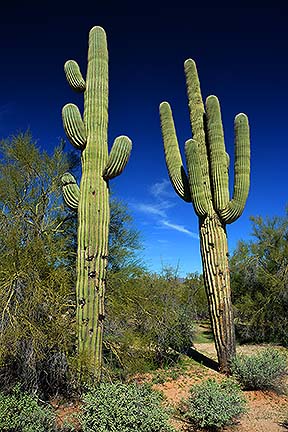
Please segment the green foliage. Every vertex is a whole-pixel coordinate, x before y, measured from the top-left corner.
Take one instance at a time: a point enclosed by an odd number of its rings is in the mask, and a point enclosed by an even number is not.
[[[268,218],[264,220],[260,217],[251,218],[254,240],[247,242],[240,242],[231,259],[230,265],[233,300],[235,310],[237,335],[240,341],[247,342],[253,341],[260,342],[273,342],[288,346],[288,318],[287,314],[288,304],[288,214],[282,217]]]
[[[110,199],[110,209],[109,244],[108,273],[108,286],[111,279],[111,284],[118,279],[136,276],[142,273],[144,269],[144,265],[137,255],[137,251],[141,250],[142,248],[140,232],[133,227],[133,219],[126,204],[113,196]]]
[[[190,291],[190,297],[189,301],[193,304],[194,310],[195,320],[200,321],[210,319],[207,298],[204,284],[203,275],[197,273],[190,273],[185,277],[184,283]]]
[[[287,375],[287,357],[277,349],[268,348],[250,356],[239,355],[234,358],[232,362],[232,373],[246,390],[261,390],[278,389],[282,387],[284,375]]]
[[[114,369],[114,374],[117,370],[122,377],[135,372],[143,371],[173,362],[179,358],[179,353],[184,353],[191,347],[194,332],[193,319],[195,315],[194,305],[191,296],[192,292],[189,285],[182,282],[170,269],[162,275],[153,275],[143,272],[139,277],[118,279],[113,281],[107,294],[107,315],[105,344],[107,349],[106,360],[108,369]]]
[[[21,392],[19,384],[13,390],[10,394],[0,393],[0,428],[1,432],[49,432],[56,431],[56,427],[53,412],[49,407],[38,404],[37,399],[24,392]]]
[[[26,390],[46,394],[68,391],[68,372],[75,374],[78,367],[75,357],[75,270],[74,266],[76,258],[76,220],[75,213],[68,210],[62,199],[60,177],[70,167],[78,166],[76,158],[62,152],[64,146],[59,146],[51,156],[39,150],[29,133],[24,133],[1,142],[0,177],[0,342],[0,373],[1,387],[11,388],[16,381],[20,381]],[[142,265],[137,259],[136,252],[140,244],[139,235],[133,227],[131,218],[125,205],[115,198],[111,199],[111,227],[109,240],[111,248],[109,267],[109,287],[143,272]],[[73,381],[77,385],[76,374]]]
[[[89,391],[83,398],[84,403],[80,420],[84,432],[135,432],[173,432],[174,430],[169,424],[168,419],[168,415],[160,405],[162,399],[160,394],[153,391],[147,386],[140,386],[133,384],[108,384],[102,383],[97,387]]]
[[[63,146],[59,146],[50,157],[46,152],[40,152],[29,133],[24,133],[0,142],[0,292],[0,376],[2,388],[20,380],[26,390],[33,391],[58,391],[63,384],[67,369],[67,354],[72,349],[74,329],[73,319],[74,315],[73,281],[74,275],[71,264],[75,256],[75,228],[74,217],[64,208],[59,181],[61,175],[71,164],[67,156],[63,154]]]
[[[184,405],[185,411],[185,416],[191,423],[197,427],[212,429],[216,429],[233,423],[234,420],[241,414],[245,412],[245,407],[246,401],[240,390],[239,386],[231,379],[226,379],[219,383],[213,379],[208,379],[208,380],[193,386],[190,391],[190,396]]]

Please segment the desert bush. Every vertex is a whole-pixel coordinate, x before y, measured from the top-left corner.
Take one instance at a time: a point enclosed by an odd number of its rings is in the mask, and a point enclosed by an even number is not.
[[[251,217],[253,240],[239,242],[230,261],[232,297],[235,313],[236,334],[238,341],[252,343],[276,343],[288,347],[288,320],[287,316],[288,302],[288,274],[287,270],[288,260],[288,210],[285,215],[267,218],[257,217]]]
[[[107,296],[107,316],[105,332],[105,343],[109,350],[109,356],[105,354],[106,368],[113,374],[116,369],[123,379],[137,371],[141,372],[173,364],[180,358],[179,353],[186,353],[192,345],[194,333],[193,321],[195,317],[194,304],[190,297],[191,290],[189,286],[184,284],[169,268],[163,275],[144,273],[135,278],[110,280],[110,284]]]
[[[287,372],[287,359],[285,355],[278,350],[271,348],[267,348],[262,351],[252,355],[239,355],[234,358],[232,364],[232,373],[246,390],[259,390],[278,389],[281,385],[284,377]]]
[[[37,399],[27,393],[21,392],[19,384],[17,385],[10,394],[0,393],[0,428],[1,432],[54,432],[56,429],[53,412],[48,406],[42,406],[37,403]]]
[[[51,156],[38,149],[29,132],[0,141],[0,337],[0,389],[8,391],[18,382],[31,394],[36,392],[43,397],[63,391],[67,367],[67,354],[74,349],[74,323],[75,308],[73,291],[74,283],[74,257],[76,228],[74,215],[68,213],[62,201],[60,176],[72,165],[61,144]]]
[[[80,417],[80,422],[84,432],[120,432],[173,432],[174,430],[168,423],[169,416],[161,406],[161,394],[153,391],[147,385],[125,384],[118,383],[112,384],[102,383],[97,387],[89,391],[83,398],[84,403]]]
[[[212,429],[216,429],[233,423],[236,418],[245,411],[245,405],[246,401],[237,383],[231,379],[226,379],[219,383],[213,379],[209,379],[199,384],[195,384],[190,390],[190,396],[183,406],[185,412],[184,416],[196,427]]]

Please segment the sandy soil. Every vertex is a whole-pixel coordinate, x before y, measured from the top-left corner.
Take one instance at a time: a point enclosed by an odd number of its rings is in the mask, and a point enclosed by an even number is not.
[[[288,418],[288,396],[283,394],[277,394],[273,392],[250,391],[244,393],[248,402],[248,412],[241,417],[238,423],[233,426],[224,428],[223,431],[228,432],[286,432],[288,428],[281,424],[284,420]],[[176,406],[180,403],[182,399],[188,396],[190,387],[194,384],[209,378],[214,378],[218,380],[223,379],[223,376],[217,372],[204,366],[194,363],[185,370],[185,374],[178,376],[175,380],[170,377],[165,378],[165,382],[154,384],[153,388],[162,391],[166,398],[166,404]],[[56,407],[57,414],[59,419],[59,424],[63,423],[64,419],[69,420],[69,417],[79,410],[79,406],[70,405]],[[216,358],[216,353],[213,343],[203,343],[199,344],[195,344],[195,348],[202,353],[212,358]],[[257,345],[245,345],[238,348],[237,352],[248,354],[256,352],[265,348],[265,346]],[[173,418],[172,423],[178,431],[185,432],[191,431],[188,424],[177,418]],[[153,374],[146,374],[139,377],[135,377],[135,381],[141,382],[153,380]]]
[[[248,403],[248,412],[241,417],[238,423],[233,426],[224,428],[225,432],[274,432],[287,431],[288,428],[283,425],[283,421],[288,418],[288,399],[287,395],[281,394],[277,394],[273,392],[253,391],[245,391],[244,393]],[[206,368],[202,368],[202,375],[199,376],[199,370],[195,370],[193,374],[193,367],[188,373],[189,376],[179,377],[177,380],[154,386],[163,392],[170,404],[176,404],[180,401],[182,397],[186,397],[189,392],[189,387],[193,384],[208,378],[212,377],[216,379],[222,379],[222,376],[217,372]],[[195,348],[204,354],[208,355],[212,358],[216,358],[216,353],[214,343],[202,343],[200,344],[195,344]],[[264,349],[264,345],[244,345],[237,348],[237,353],[250,354],[257,352]],[[189,427],[179,420],[172,423],[180,431],[189,431]]]

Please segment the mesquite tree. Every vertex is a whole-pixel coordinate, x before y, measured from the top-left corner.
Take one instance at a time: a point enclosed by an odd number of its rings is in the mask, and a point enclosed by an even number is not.
[[[166,162],[170,179],[173,186],[178,195],[186,202],[192,202],[196,213],[199,219],[200,245],[205,285],[220,370],[225,373],[229,373],[231,360],[235,353],[235,336],[231,298],[226,225],[233,222],[242,214],[249,191],[250,175],[250,145],[248,117],[242,113],[236,115],[234,124],[235,132],[235,150],[234,185],[233,198],[229,196],[229,181],[228,177],[229,163],[229,157],[225,149],[224,138],[219,101],[215,96],[209,96],[206,101],[206,111],[202,99],[200,85],[195,62],[189,58],[185,63],[185,69],[191,125],[194,139],[189,139],[185,145],[186,162],[188,171],[188,176],[184,169],[180,153],[171,108],[167,102],[163,102],[160,106],[161,125],[165,151]]]
[[[79,189],[74,177],[67,172],[62,178],[64,199],[70,208],[78,211],[78,238],[76,295],[77,299],[78,351],[81,364],[89,365],[90,370],[98,381],[101,377],[102,357],[103,322],[105,314],[104,309],[104,301],[106,282],[106,274],[108,255],[108,241],[110,214],[109,201],[109,180],[119,175],[123,170],[129,158],[131,150],[131,140],[125,136],[120,136],[116,138],[109,155],[107,143],[108,111],[108,55],[105,31],[100,27],[93,27],[89,34],[88,63],[86,81],[82,76],[78,65],[73,59],[66,62],[64,68],[68,82],[73,89],[84,94],[84,112],[83,121],[77,105],[71,104],[64,105],[62,112],[63,123],[66,134],[73,146],[81,151],[82,175]]]

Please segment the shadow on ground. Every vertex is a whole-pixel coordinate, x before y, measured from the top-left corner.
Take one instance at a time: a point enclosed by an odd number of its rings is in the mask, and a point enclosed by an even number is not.
[[[201,364],[205,366],[218,372],[219,371],[219,367],[218,363],[214,360],[201,353],[198,351],[193,347],[192,347],[188,349],[187,356],[191,358]]]

